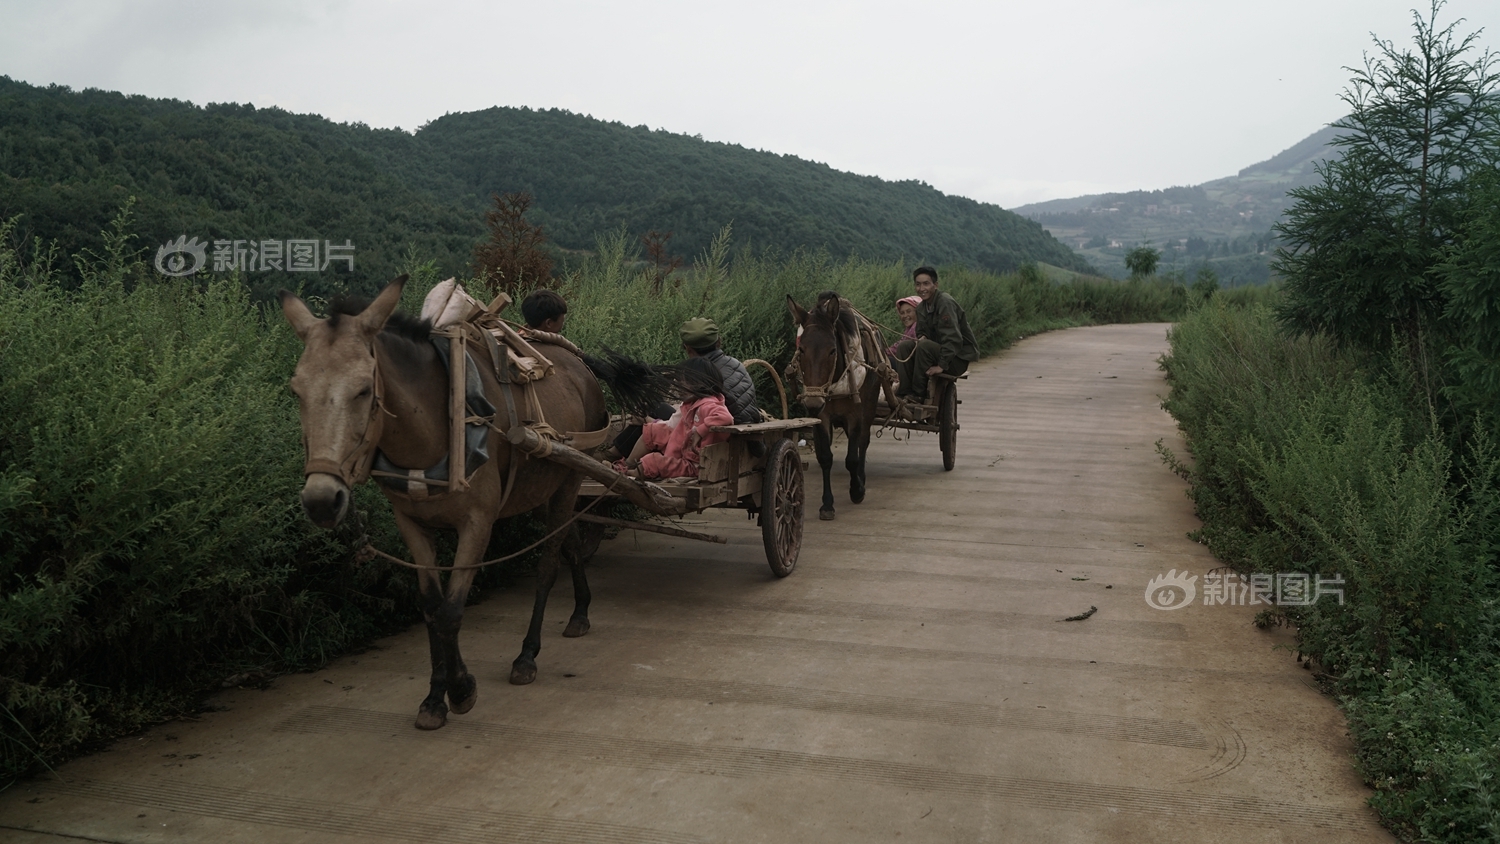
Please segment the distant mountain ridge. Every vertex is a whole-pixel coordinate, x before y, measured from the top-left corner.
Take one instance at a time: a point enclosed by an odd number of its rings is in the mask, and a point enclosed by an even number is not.
[[[533,218],[563,250],[592,250],[597,237],[624,227],[632,235],[671,230],[670,252],[693,260],[725,224],[732,224],[736,245],[776,250],[825,249],[836,258],[856,254],[872,259],[954,263],[1003,272],[1035,260],[1087,273],[1094,268],[1037,224],[994,205],[943,194],[929,185],[848,174],[815,162],[552,110],[501,108],[442,116],[411,134],[246,105],[189,103],[58,86],[38,87],[0,76],[0,220],[22,215],[16,236],[57,243],[64,254],[102,247],[98,234],[129,195],[138,196],[133,229],[147,250],[182,235],[210,240],[303,239],[355,244],[356,273],[342,280],[365,290],[394,274],[408,250],[451,274],[465,271],[473,245],[484,237],[483,217],[492,193],[525,190],[534,195]],[[254,289],[339,283],[339,276],[272,271],[247,276]]]
[[[1126,251],[1145,242],[1163,250],[1163,269],[1190,275],[1203,265],[1214,269],[1221,279],[1235,283],[1257,283],[1269,279],[1269,259],[1274,248],[1271,228],[1288,207],[1286,191],[1318,182],[1317,164],[1338,153],[1332,143],[1342,132],[1328,125],[1268,159],[1241,169],[1237,174],[1194,186],[1082,196],[1030,204],[1012,210],[1046,226],[1049,231],[1106,273],[1122,277],[1126,274],[1123,258]]]

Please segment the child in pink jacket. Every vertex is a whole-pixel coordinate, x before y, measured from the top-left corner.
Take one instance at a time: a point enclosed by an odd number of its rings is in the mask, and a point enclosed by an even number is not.
[[[644,478],[696,477],[702,448],[726,440],[729,434],[710,430],[714,426],[734,425],[732,415],[725,405],[721,376],[712,362],[705,358],[691,358],[679,366],[677,388],[684,404],[668,421],[651,421],[643,426],[641,437],[624,463],[625,468],[639,468],[638,476]]]

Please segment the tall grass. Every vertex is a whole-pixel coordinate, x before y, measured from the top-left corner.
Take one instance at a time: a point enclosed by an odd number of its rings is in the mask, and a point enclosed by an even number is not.
[[[168,716],[191,710],[227,677],[264,676],[314,666],[419,618],[414,577],[379,560],[361,563],[353,553],[367,534],[388,551],[400,548],[387,503],[369,484],[356,491],[359,516],[335,532],[316,531],[299,513],[300,455],[296,405],[285,388],[301,348],[278,311],[255,304],[240,283],[151,277],[130,243],[123,214],[101,255],[76,256],[82,287],[64,284],[51,252],[22,256],[0,245],[0,751],[0,782]],[[610,238],[561,285],[572,304],[568,333],[587,349],[609,346],[658,363],[679,359],[678,325],[690,316],[709,315],[719,321],[732,354],[786,364],[792,347],[785,297],[809,303],[820,290],[837,289],[878,320],[895,326],[894,300],[910,291],[909,268],[802,252],[783,257],[732,252],[726,231],[690,272],[677,274],[658,296],[623,235]],[[945,268],[942,285],[964,304],[985,352],[1041,329],[1106,320],[1160,320],[1182,311],[1185,292],[1169,284],[1082,280],[1055,286],[1033,270],[1006,277]],[[535,523],[518,518],[497,529],[492,552],[517,547],[538,537]],[[436,279],[433,267],[413,260],[403,306],[414,311]],[[478,587],[503,585],[507,571],[486,570]]]
[[[1287,338],[1278,331],[1268,306],[1239,309],[1213,304],[1196,311],[1171,330],[1171,353],[1162,361],[1172,387],[1166,406],[1184,427],[1192,454],[1191,465],[1176,464],[1191,481],[1203,539],[1219,558],[1245,571],[1314,573],[1345,578],[1346,603],[1280,608],[1265,621],[1288,620],[1298,627],[1299,647],[1321,664],[1326,681],[1345,706],[1366,779],[1377,791],[1372,801],[1391,828],[1412,840],[1458,842],[1500,839],[1500,812],[1494,779],[1500,772],[1500,606],[1496,599],[1500,522],[1500,459],[1495,432],[1482,429],[1455,445],[1420,403],[1399,370],[1370,371],[1322,337]]]
[[[836,290],[873,320],[900,332],[894,301],[913,294],[910,265],[851,259],[834,261],[824,252],[805,250],[788,255],[731,253],[729,231],[724,229],[690,271],[671,276],[658,294],[652,269],[642,263],[623,231],[600,239],[597,251],[569,274],[560,286],[571,305],[567,333],[584,348],[611,347],[653,362],[674,362],[683,356],[677,329],[689,317],[710,316],[719,324],[726,349],[736,356],[786,364],[794,344],[786,303],[788,295],[808,307],[821,291]],[[1065,284],[1052,283],[1033,265],[1014,274],[998,275],[957,267],[941,268],[941,288],[962,303],[982,353],[993,353],[1037,331],[1092,323],[1171,320],[1187,310],[1187,289],[1164,280],[1122,282],[1081,277]]]

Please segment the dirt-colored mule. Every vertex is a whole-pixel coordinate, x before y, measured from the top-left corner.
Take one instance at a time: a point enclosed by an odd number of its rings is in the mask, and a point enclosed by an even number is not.
[[[305,345],[290,386],[297,396],[307,462],[301,500],[309,520],[325,528],[336,526],[348,512],[351,488],[367,479],[376,450],[397,467],[432,467],[449,453],[448,374],[428,335],[431,326],[396,311],[406,276],[391,282],[368,306],[337,308],[327,319],[314,316],[302,300],[285,290],[280,294],[283,313]],[[477,683],[463,663],[457,639],[475,568],[461,568],[480,562],[495,520],[542,508],[548,532],[560,528],[573,513],[582,476],[547,460],[529,459],[511,448],[502,433],[490,431],[487,460],[472,476],[467,490],[417,497],[380,487],[391,502],[400,532],[417,565],[422,606],[429,634],[432,668],[430,692],[420,706],[415,726],[431,730],[445,725],[447,713],[465,714],[477,701]],[[552,355],[555,371],[531,387],[549,425],[559,431],[594,431],[608,424],[605,401],[594,369],[572,353]],[[556,578],[562,547],[573,535],[569,529],[544,544],[531,622],[509,679],[516,685],[534,681],[546,600]],[[587,632],[590,597],[582,559],[575,553],[572,567],[575,607],[563,636],[580,637]],[[505,407],[504,388],[518,408],[529,406],[520,386],[501,385],[489,366],[479,366],[484,392],[494,407]],[[452,571],[439,568],[432,537],[435,529],[454,529],[459,537]],[[510,494],[502,488],[512,461],[518,461]],[[471,353],[476,361],[489,361],[489,352],[474,342]],[[494,423],[504,429],[508,421],[502,411]]]

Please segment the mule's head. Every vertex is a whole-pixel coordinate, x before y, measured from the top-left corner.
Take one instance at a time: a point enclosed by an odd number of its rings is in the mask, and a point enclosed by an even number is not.
[[[819,295],[817,302],[811,310],[804,310],[789,294],[788,307],[797,326],[797,359],[804,390],[799,400],[811,411],[819,412],[827,400],[827,390],[843,375],[846,364],[840,332],[842,318],[840,297],[836,292],[828,291]]]
[[[302,505],[309,520],[323,528],[335,527],[349,511],[351,488],[366,478],[382,428],[378,394],[380,387],[374,340],[399,302],[407,277],[403,275],[385,287],[375,300],[356,315],[336,313],[327,318],[316,317],[299,297],[283,289],[279,295],[283,313],[305,346],[289,386],[298,399],[305,457]]]

